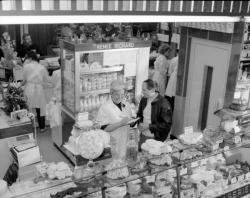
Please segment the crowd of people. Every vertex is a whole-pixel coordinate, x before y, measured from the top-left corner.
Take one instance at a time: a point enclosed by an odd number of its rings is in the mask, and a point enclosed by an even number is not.
[[[22,73],[22,84],[29,108],[29,109],[36,111],[39,129],[42,132],[46,131],[45,118],[46,104],[49,102],[46,93],[46,88],[55,88],[57,93],[58,87],[60,83],[58,76],[58,72],[54,72],[56,74],[51,76],[53,77],[49,77],[47,69],[39,63],[40,52],[38,47],[34,44],[33,44],[31,36],[28,34],[23,34],[23,40],[21,45],[17,48],[10,39],[10,35],[6,32],[4,32],[1,37],[0,58],[8,59],[6,54],[9,54],[10,48],[16,55],[14,56],[21,60],[23,66]],[[57,81],[55,83],[54,77]],[[7,45],[8,51],[6,48]]]
[[[156,58],[154,58],[149,61],[150,69],[149,78],[156,82],[158,86],[158,90],[161,95],[166,97],[169,102],[170,102],[172,110],[174,109],[174,104],[176,88],[177,79],[178,59],[178,50],[175,50],[175,55],[174,57],[170,59],[170,54],[172,49],[170,48],[168,44],[161,44],[163,45],[159,46],[158,51],[153,51],[154,57]]]
[[[139,145],[141,145],[146,139],[153,138],[159,141],[165,141],[169,136],[171,132],[172,118],[174,106],[174,101],[176,85],[178,58],[178,53],[170,61],[169,57],[171,50],[168,44],[163,44],[158,49],[158,53],[156,53],[156,58],[153,64],[152,77],[144,81],[142,85],[142,97],[139,102],[137,116],[138,119],[135,122],[131,123],[132,117],[132,109],[129,103],[125,102],[125,84],[121,81],[116,80],[111,83],[110,90],[111,99],[100,107],[96,119],[101,125],[102,129],[110,133],[113,138],[117,141],[117,150],[121,158],[126,152],[126,141],[128,138],[128,127],[132,127],[136,126],[140,132],[140,138]],[[48,75],[46,68],[39,63],[39,50],[32,42],[30,35],[24,33],[23,38],[23,42],[17,55],[23,60],[23,79],[22,83],[27,100],[30,109],[36,110],[40,132],[46,131],[45,124],[46,93],[45,92],[46,86],[51,86],[51,79]]]

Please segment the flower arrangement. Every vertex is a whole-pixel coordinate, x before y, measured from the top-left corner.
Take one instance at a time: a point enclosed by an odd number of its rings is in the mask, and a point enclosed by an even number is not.
[[[3,96],[5,105],[5,111],[9,116],[11,112],[18,110],[24,109],[28,109],[27,101],[24,95],[23,88],[22,90],[21,83],[12,82],[7,84],[7,87],[4,88]]]
[[[3,52],[4,56],[5,57],[0,60],[0,65],[4,65],[2,66],[12,68],[16,66],[14,65],[21,64],[21,62],[20,58],[17,57],[17,52],[15,50],[16,45],[14,40],[11,40],[10,36],[8,32],[4,32],[2,35],[1,40],[1,48]]]

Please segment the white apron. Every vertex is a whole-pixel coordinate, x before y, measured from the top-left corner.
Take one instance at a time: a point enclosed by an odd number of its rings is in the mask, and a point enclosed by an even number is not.
[[[126,106],[122,109],[122,111],[110,100],[101,106],[98,112],[97,118],[96,120],[102,125],[112,124],[120,121],[124,117],[131,117],[132,113],[130,105],[127,103],[122,103]],[[117,129],[112,132],[110,132],[111,137],[115,138],[116,144],[115,149],[117,154],[119,158],[125,158],[126,154],[126,150],[128,137],[129,126],[124,126]]]
[[[36,62],[32,62],[24,65],[24,80],[26,80],[25,88],[24,93],[26,96],[28,100],[28,104],[29,108],[40,108],[40,114],[41,116],[45,116],[46,97],[43,85],[44,87],[44,82],[47,77],[46,69],[43,66]]]

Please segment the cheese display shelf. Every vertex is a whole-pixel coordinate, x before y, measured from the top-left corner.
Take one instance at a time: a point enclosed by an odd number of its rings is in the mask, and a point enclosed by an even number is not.
[[[183,150],[182,153],[184,153],[186,149],[191,149],[194,154],[193,158],[179,161],[179,166],[177,170],[179,177],[178,181],[181,182],[177,185],[178,187],[179,197],[205,197],[209,198],[216,197],[230,197],[232,194],[237,195],[231,197],[242,197],[250,192],[242,190],[248,187],[250,172],[250,165],[242,155],[242,150],[250,144],[249,137],[249,132],[241,132],[233,134],[223,131],[216,131],[218,138],[221,134],[222,138],[210,145],[208,150],[204,146],[204,141]]]
[[[128,160],[122,160],[114,158],[104,160],[96,162],[94,166],[89,167],[85,165],[74,168],[72,177],[60,180],[51,180],[47,179],[36,184],[32,183],[27,184],[30,188],[28,194],[23,193],[22,195],[16,197],[58,197],[66,194],[76,198],[81,197],[180,197],[219,197],[242,197],[250,192],[250,166],[246,161],[241,162],[239,157],[231,154],[250,144],[248,132],[241,132],[238,134],[233,134],[223,131],[212,131],[217,134],[215,146],[205,143],[210,132],[203,132],[203,139],[196,144],[191,145],[183,144],[182,139],[169,141],[160,144],[166,145],[167,149],[163,149],[157,156],[147,151],[146,147],[142,147],[142,152],[137,153],[137,157],[134,161]],[[240,135],[240,140],[230,143],[229,139],[234,139]]]

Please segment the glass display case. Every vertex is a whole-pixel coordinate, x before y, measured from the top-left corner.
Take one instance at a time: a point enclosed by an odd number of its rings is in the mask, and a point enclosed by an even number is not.
[[[118,79],[126,82],[128,94],[127,95],[131,102],[135,96],[141,94],[141,90],[142,82],[148,78],[148,68],[149,52],[151,44],[149,41],[144,41],[138,40],[138,41],[103,43],[78,43],[62,40],[61,40],[60,45],[61,51],[62,73],[62,103],[63,111],[65,112],[74,119],[76,114],[80,112],[92,112],[98,109],[100,105],[106,101],[109,97],[109,93],[110,81]]]
[[[73,176],[61,180],[53,179],[46,179],[35,183],[30,181],[25,184],[19,185],[10,187],[10,192],[24,192],[21,194],[11,194],[17,197],[38,197],[42,198],[49,197],[64,197],[67,195],[74,198],[83,197],[106,197],[110,198],[115,197],[129,198],[156,197],[186,197],[198,198],[203,197],[242,197],[250,192],[250,167],[247,150],[245,154],[241,150],[250,143],[250,138],[249,130],[243,130],[236,134],[229,132],[207,129],[203,133],[203,139],[196,144],[189,145],[180,138],[179,140],[170,140],[166,142],[172,149],[167,153],[163,153],[157,156],[151,154],[144,150],[138,154],[135,161],[119,162],[115,159],[105,160],[96,163],[94,167],[81,166],[73,169]],[[167,163],[163,160],[172,158]]]

